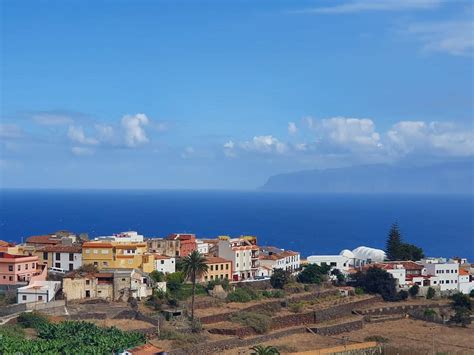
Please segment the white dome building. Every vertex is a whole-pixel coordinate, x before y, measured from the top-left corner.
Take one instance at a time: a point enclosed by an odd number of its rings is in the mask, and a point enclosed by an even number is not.
[[[353,252],[347,249],[345,249],[341,251],[339,255],[342,256],[343,256],[349,259],[354,259],[355,257]]]
[[[363,265],[368,263],[383,262],[386,258],[386,254],[384,250],[378,249],[362,246],[360,246],[353,250],[352,252],[356,261],[356,265]]]

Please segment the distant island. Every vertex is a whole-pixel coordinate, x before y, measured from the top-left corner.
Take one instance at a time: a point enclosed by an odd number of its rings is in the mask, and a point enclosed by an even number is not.
[[[419,167],[411,167],[382,164],[366,165],[339,168],[310,170],[271,176],[268,180],[260,189],[264,191],[287,192],[345,193],[474,193],[474,161],[465,161],[449,162]]]

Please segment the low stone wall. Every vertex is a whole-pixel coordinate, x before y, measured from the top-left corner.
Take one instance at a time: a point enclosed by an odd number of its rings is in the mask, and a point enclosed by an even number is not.
[[[314,332],[321,335],[328,336],[337,335],[345,332],[349,332],[361,329],[363,328],[364,324],[363,320],[357,320],[338,324],[321,327],[309,328]]]
[[[98,319],[107,319],[107,314],[105,313],[96,313],[92,312],[90,313],[82,313],[71,315],[68,318],[71,320],[79,320]]]
[[[209,329],[208,332],[212,334],[226,335],[231,336],[235,336],[241,338],[246,337],[257,334],[253,328],[246,326],[248,327],[232,328],[217,328]]]
[[[289,329],[272,334],[268,334],[252,338],[240,339],[229,339],[206,343],[184,349],[176,349],[168,352],[169,355],[182,355],[191,354],[196,355],[219,354],[226,350],[238,347],[249,347],[260,343],[277,339],[283,337],[307,332],[306,328],[302,327],[300,328],[295,328]]]
[[[27,308],[26,304],[11,304],[13,305],[8,305],[0,308],[0,317],[8,316],[16,313],[23,312],[27,310]]]
[[[365,315],[379,315],[400,314],[407,313],[412,310],[424,309],[429,308],[440,308],[447,307],[447,305],[443,305],[438,303],[432,303],[428,304],[410,305],[405,305],[389,306],[377,308],[360,310],[354,311],[358,314]]]
[[[224,313],[202,317],[201,316],[200,320],[202,324],[211,324],[226,321],[234,314],[245,311],[248,312],[258,311],[262,309],[262,307],[270,307],[273,305],[281,305],[281,302],[285,299],[278,299],[274,301],[265,302],[264,304],[257,304],[237,311]],[[317,298],[322,297],[326,297],[330,296],[339,295],[339,291],[336,289],[328,289],[319,291],[309,294],[300,295],[296,295],[292,297],[286,298],[287,301],[292,302],[308,301]]]
[[[33,310],[38,311],[50,309],[52,308],[63,307],[65,306],[65,300],[58,300],[56,301],[52,301],[47,303],[39,302],[35,302],[16,304],[5,306],[0,308],[0,317],[8,316],[13,314],[18,313],[24,312],[28,310]]]

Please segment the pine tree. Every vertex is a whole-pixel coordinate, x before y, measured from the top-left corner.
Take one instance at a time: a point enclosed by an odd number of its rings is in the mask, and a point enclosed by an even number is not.
[[[403,246],[402,239],[397,221],[391,227],[389,232],[387,241],[386,246],[386,252],[388,260],[398,260],[400,259]]]

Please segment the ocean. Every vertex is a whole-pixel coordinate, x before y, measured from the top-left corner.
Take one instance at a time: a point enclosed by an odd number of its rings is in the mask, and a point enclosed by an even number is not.
[[[474,195],[372,195],[302,194],[224,191],[122,190],[0,190],[0,240],[19,242],[29,236],[49,233],[59,230],[69,230],[77,233],[86,232],[92,237],[130,230],[135,230],[147,237],[162,237],[175,232],[189,232],[203,238],[213,238],[220,235],[256,235],[260,245],[273,245],[298,251],[303,255],[339,253],[343,249],[351,249],[363,245],[384,249],[388,229],[393,222],[398,221],[405,241],[422,247],[428,256],[465,256],[474,262]]]

